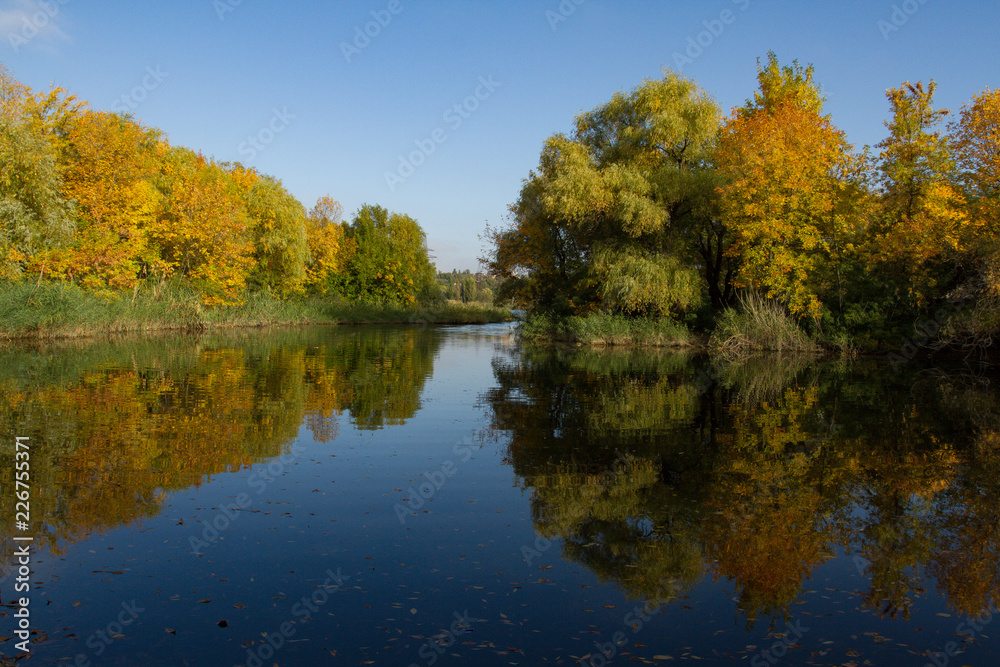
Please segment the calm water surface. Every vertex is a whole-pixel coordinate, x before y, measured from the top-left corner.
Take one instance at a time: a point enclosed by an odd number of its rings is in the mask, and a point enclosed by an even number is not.
[[[340,328],[0,349],[0,599],[0,656],[15,657],[16,536],[31,535],[31,664],[98,665],[596,665],[701,660],[762,665],[997,665],[1000,624],[992,619],[1000,596],[1000,399],[994,370],[973,363],[894,369],[878,360],[757,359],[737,363],[690,354],[519,348],[510,325],[449,328]],[[28,531],[15,529],[14,439],[27,435],[31,449],[31,521]]]

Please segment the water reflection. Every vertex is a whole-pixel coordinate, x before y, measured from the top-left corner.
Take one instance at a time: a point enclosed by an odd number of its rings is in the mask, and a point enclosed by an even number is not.
[[[728,362],[690,355],[511,347],[508,330],[370,327],[9,349],[0,352],[0,420],[5,433],[32,438],[32,534],[71,561],[50,579],[52,623],[84,639],[91,630],[73,602],[103,594],[86,612],[100,616],[126,594],[149,603],[148,625],[135,644],[169,651],[179,617],[220,629],[214,608],[193,600],[225,598],[231,645],[199,629],[186,636],[231,658],[247,653],[242,644],[286,620],[274,596],[313,585],[302,573],[342,567],[358,586],[359,598],[338,595],[321,622],[303,628],[296,658],[324,645],[317,640],[335,631],[362,648],[380,645],[388,620],[413,642],[392,650],[391,664],[409,664],[459,599],[480,605],[479,641],[505,648],[558,615],[559,628],[519,647],[526,651],[579,656],[577,636],[587,640],[595,624],[627,625],[616,588],[639,600],[674,601],[674,636],[650,640],[649,656],[664,652],[677,637],[704,627],[714,633],[728,625],[732,596],[750,633],[729,627],[698,644],[704,654],[724,639],[728,650],[756,651],[767,624],[833,614],[846,599],[863,606],[829,633],[843,642],[875,616],[903,619],[945,610],[938,593],[960,614],[976,615],[998,601],[1000,562],[996,557],[1000,500],[1000,413],[996,392],[983,378],[958,368],[938,375],[915,368],[890,376],[878,362],[842,363],[790,358]],[[310,434],[321,446],[261,498],[260,512],[248,514],[202,559],[190,553],[188,544],[247,481],[218,474],[279,456]],[[472,431],[481,438],[483,410],[502,452],[485,447],[404,528],[392,509]],[[560,563],[553,550],[528,568],[520,558],[533,530],[558,545],[568,563]],[[250,583],[258,573],[274,571],[280,555],[284,577],[270,584]],[[810,595],[823,578],[847,596]],[[111,583],[103,572],[135,567],[133,578]],[[0,476],[13,474],[10,449],[0,449]],[[0,496],[2,516],[13,516],[13,496]],[[192,603],[182,614],[172,606],[181,593]],[[92,569],[89,578],[71,569],[82,561]],[[531,501],[509,488],[513,475]],[[202,484],[198,497],[174,491]],[[149,530],[112,530],[136,522]],[[51,646],[53,659],[70,650]],[[957,626],[938,620],[942,633]]]
[[[565,558],[585,565],[637,598],[662,597],[665,588],[681,596],[705,577],[730,583],[746,621],[787,619],[808,578],[820,566],[839,557],[869,580],[862,604],[882,616],[907,618],[930,577],[955,611],[976,616],[1000,598],[1000,459],[1000,404],[988,381],[961,368],[944,375],[917,371],[891,375],[877,362],[840,363],[790,358],[725,362],[686,355],[528,348],[493,361],[497,387],[484,394],[494,430],[520,483],[531,492],[533,521],[540,535],[561,541]]]
[[[199,485],[212,476],[285,454],[304,423],[317,442],[328,442],[336,436],[337,415],[345,411],[356,429],[375,429],[409,420],[420,407],[420,395],[441,342],[440,332],[407,328],[340,328],[192,338],[174,337],[100,344],[86,342],[34,348],[14,347],[0,351],[0,432],[29,437],[31,446],[32,524],[27,532],[59,554],[61,541],[77,541],[95,532],[156,515],[168,491]],[[5,488],[12,487],[13,450],[0,449],[0,474]],[[1,494],[0,516],[14,517],[14,494]],[[11,551],[10,522],[3,522],[0,546]],[[0,562],[11,563],[9,552]]]

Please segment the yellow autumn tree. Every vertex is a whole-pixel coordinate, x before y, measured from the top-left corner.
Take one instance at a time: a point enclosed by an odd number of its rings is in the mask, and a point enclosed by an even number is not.
[[[725,221],[735,237],[728,252],[740,260],[739,286],[759,290],[785,305],[794,316],[819,318],[822,293],[829,288],[827,276],[830,265],[836,265],[851,248],[852,208],[848,203],[858,190],[851,182],[858,167],[845,136],[822,112],[822,98],[813,78],[813,67],[781,66],[772,52],[766,65],[758,67],[759,92],[742,108],[735,110],[721,131],[715,157],[717,166],[726,183],[721,188]]]
[[[158,182],[162,197],[150,230],[150,240],[156,244],[165,263],[164,277],[175,275],[187,278],[196,286],[204,290],[203,302],[207,305],[240,302],[253,262],[253,244],[250,238],[250,225],[247,213],[230,186],[227,173],[222,167],[186,149],[172,148],[164,157]]]
[[[306,236],[310,257],[309,262],[306,267],[306,284],[308,289],[321,294],[327,291],[328,277],[341,270],[349,256],[352,247],[345,238],[342,224],[343,208],[340,202],[324,195],[309,212],[306,223]]]
[[[995,239],[1000,228],[1000,158],[1000,90],[988,89],[976,95],[962,110],[959,124],[953,127],[957,157],[972,215],[988,226],[987,232]]]
[[[957,184],[956,163],[947,137],[936,128],[950,112],[932,107],[935,84],[932,80],[928,85],[907,83],[886,92],[893,118],[885,123],[890,134],[879,144],[880,210],[874,222],[869,254],[874,268],[888,277],[896,299],[915,307],[923,307],[944,294],[956,275],[961,257],[968,249],[968,243],[976,234],[969,224],[976,225],[967,215],[965,198]]]
[[[159,132],[145,128],[128,118],[117,114],[85,110],[66,124],[62,163],[63,191],[76,204],[77,224],[73,243],[64,250],[52,252],[52,273],[91,289],[130,289],[136,286],[140,278],[157,259],[155,249],[150,246],[148,236],[159,201],[159,193],[152,183],[158,160]]]
[[[967,249],[965,264],[974,281],[973,288],[979,297],[974,311],[970,313],[964,326],[975,339],[989,342],[1000,330],[1000,90],[987,90],[977,95],[962,109],[959,122],[952,126],[955,153],[960,171],[960,180],[966,201],[969,220],[962,242]]]

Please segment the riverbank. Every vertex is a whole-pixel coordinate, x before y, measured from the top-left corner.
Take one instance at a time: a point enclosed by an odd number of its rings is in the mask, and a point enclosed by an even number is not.
[[[832,333],[808,333],[777,307],[757,303],[737,309],[727,309],[713,321],[696,326],[664,318],[631,318],[619,315],[593,313],[586,316],[556,317],[544,314],[529,314],[519,328],[520,339],[531,343],[603,348],[613,347],[694,349],[734,357],[744,357],[763,353],[854,356],[888,355],[895,364],[920,358],[971,354],[994,357],[997,351],[988,338],[975,339],[956,335],[953,328],[942,321],[937,330],[945,335],[928,336],[920,321],[909,329],[901,324],[893,329],[851,334],[842,330]]]
[[[307,298],[280,299],[265,293],[250,294],[239,305],[206,307],[202,304],[200,292],[186,287],[168,286],[131,293],[109,293],[101,295],[71,286],[43,283],[36,285],[19,283],[0,286],[0,339],[27,339],[82,338],[113,334],[162,331],[201,331],[219,329],[318,324],[480,324],[515,320],[509,310],[473,304],[444,303],[430,306],[409,308],[391,304],[353,303],[335,299]]]
[[[583,317],[574,316],[561,318],[540,314],[534,314],[527,317],[519,329],[523,340],[541,343],[562,343],[589,346],[663,347],[670,348],[703,347],[706,341],[692,332],[682,323],[661,319],[627,318],[621,315],[593,314]]]

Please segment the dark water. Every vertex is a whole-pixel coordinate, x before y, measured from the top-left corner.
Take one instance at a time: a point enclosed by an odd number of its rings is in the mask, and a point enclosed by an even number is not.
[[[1000,595],[1000,399],[993,370],[972,364],[894,369],[876,359],[847,362],[765,358],[739,363],[671,353],[518,349],[508,325],[449,328],[346,328],[3,349],[0,353],[0,572],[0,655],[15,656],[18,597],[29,595],[32,664],[101,665],[482,665],[663,664],[680,659],[757,665],[996,665],[1000,650],[1000,623],[992,620]],[[15,437],[30,442],[31,521],[26,531],[15,527]],[[30,590],[17,593],[17,537],[31,536]]]

